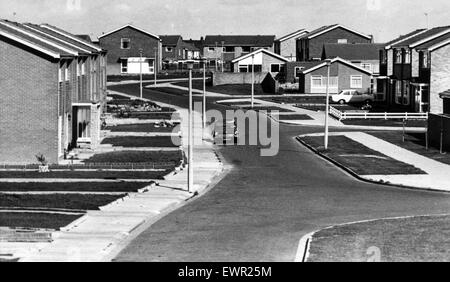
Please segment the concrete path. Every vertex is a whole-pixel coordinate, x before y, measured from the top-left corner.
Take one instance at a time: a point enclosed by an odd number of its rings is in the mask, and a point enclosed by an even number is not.
[[[368,175],[360,176],[366,179],[378,182],[381,180],[393,184],[423,189],[428,189],[444,191],[450,191],[450,165],[445,164],[423,156],[395,145],[366,133],[360,132],[332,132],[329,136],[345,136],[369,148],[401,162],[412,165],[422,170],[428,174],[424,175]],[[324,136],[321,132],[320,134],[307,134],[310,136]]]
[[[169,83],[161,83],[163,84],[159,84],[155,87],[154,85],[149,85],[145,88],[157,90],[158,88],[163,87],[167,88],[167,87],[181,90],[186,91],[188,94],[189,88]],[[206,91],[206,96],[209,97],[231,97],[231,95],[213,92]],[[194,88],[192,90],[194,96],[204,95],[203,94],[203,90],[199,90]]]
[[[149,186],[146,193],[133,193],[126,197],[101,208],[100,211],[90,211],[80,219],[55,234],[55,240],[50,244],[42,244],[28,247],[29,252],[20,253],[20,261],[33,262],[39,261],[48,262],[80,261],[84,262],[109,261],[122,249],[133,236],[137,236],[140,231],[138,227],[148,225],[148,227],[166,214],[183,205],[193,197],[205,191],[215,179],[223,173],[224,167],[214,150],[213,144],[202,141],[201,124],[196,121],[194,130],[198,133],[194,149],[194,186],[188,193],[187,188],[187,168],[168,175],[164,181],[158,181],[156,186]],[[183,119],[181,125],[181,132],[186,136],[187,119]],[[182,115],[186,115],[186,110],[179,109]]]
[[[139,80],[125,80],[127,81],[111,82],[107,82],[107,85],[110,86],[117,85],[132,84],[139,83]],[[188,78],[178,78],[176,79],[157,79],[157,83],[164,83],[175,82],[188,81]],[[143,83],[147,84],[148,83],[152,83],[154,82],[154,78],[153,80],[143,80]],[[193,78],[193,80],[203,80],[203,78]]]

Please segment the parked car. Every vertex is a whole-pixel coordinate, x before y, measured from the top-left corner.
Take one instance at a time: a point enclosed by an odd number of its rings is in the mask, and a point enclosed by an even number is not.
[[[351,103],[372,103],[374,100],[374,96],[371,94],[362,93],[358,91],[354,90],[342,90],[339,94],[333,95],[331,95],[331,102],[342,104]]]
[[[237,127],[237,120],[235,119],[233,120],[229,120],[217,121],[214,126],[213,134],[212,135],[214,140],[214,144],[220,144],[227,145],[227,143],[231,143],[231,140],[234,140],[233,144],[237,144],[238,139],[239,135]]]

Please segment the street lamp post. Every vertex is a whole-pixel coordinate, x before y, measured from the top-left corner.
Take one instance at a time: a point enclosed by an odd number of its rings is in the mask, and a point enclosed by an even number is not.
[[[193,188],[193,148],[194,144],[193,135],[193,118],[192,114],[193,114],[192,106],[193,102],[192,91],[192,70],[194,65],[194,61],[188,61],[186,62],[189,72],[189,100],[188,123],[188,176],[188,192],[191,192]]]
[[[157,57],[158,48],[156,47],[154,48],[155,52],[154,65],[154,87],[158,86],[157,85],[157,61],[158,55]],[[159,67],[159,64],[158,65]]]
[[[215,54],[216,58],[215,65],[215,70],[217,73],[218,69],[218,60],[219,58],[217,54],[218,46],[218,42],[215,42]]]
[[[224,71],[224,46],[225,42],[223,41],[221,41],[222,46],[221,59],[221,70],[223,74]]]
[[[204,130],[206,127],[206,60],[205,58],[201,58],[201,60],[203,64],[203,95],[202,114],[202,124]]]
[[[143,96],[143,86],[142,69],[142,65],[143,53],[143,49],[141,48],[139,49],[140,57],[140,97],[142,100]]]
[[[255,66],[254,65],[254,54],[252,54],[252,75],[251,92],[251,107],[253,110],[254,106],[254,70]]]
[[[329,113],[329,92],[330,74],[331,60],[327,59],[326,61],[327,69],[327,75],[326,94],[326,100],[325,119],[325,124],[324,143],[324,147],[326,151],[328,148],[328,143],[329,127],[328,123]]]

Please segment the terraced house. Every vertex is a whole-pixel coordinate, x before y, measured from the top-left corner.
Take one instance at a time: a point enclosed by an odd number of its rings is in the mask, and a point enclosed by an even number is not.
[[[203,55],[210,69],[228,71],[233,71],[232,68],[233,64],[232,61],[237,58],[250,53],[259,49],[265,49],[272,52],[274,51],[274,45],[275,35],[206,35],[203,45]]]
[[[194,60],[198,68],[200,64],[200,49],[193,44],[188,41],[184,41],[181,35],[160,35],[162,42],[162,69],[166,71],[174,70],[176,71],[186,69],[186,61],[190,60]]]
[[[385,47],[380,53],[380,75],[384,77],[385,91],[387,103],[394,108],[417,112],[443,113],[443,103],[439,95],[450,88],[450,26],[444,26],[430,29],[419,29],[388,42]]]
[[[35,155],[42,153],[50,163],[58,163],[71,148],[82,147],[92,148],[98,145],[100,137],[100,120],[106,99],[106,52],[98,46],[56,27],[46,24],[21,24],[0,19],[0,88],[1,92],[0,99],[0,163],[17,164],[36,163]]]

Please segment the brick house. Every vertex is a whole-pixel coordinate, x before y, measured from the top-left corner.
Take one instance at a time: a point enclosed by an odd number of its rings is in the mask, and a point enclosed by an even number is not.
[[[443,106],[439,94],[450,88],[449,70],[450,58],[450,48],[449,44],[450,34],[450,26],[445,26],[428,29],[420,29],[407,34],[387,43],[384,49],[380,53],[380,74],[384,79],[384,89],[387,104],[393,108],[407,111],[420,112],[442,113]]]
[[[360,67],[368,70],[373,73],[371,91],[373,93],[378,93],[379,91],[383,92],[382,81],[378,81],[379,73],[379,52],[384,48],[384,44],[369,43],[367,44],[346,44],[328,43],[324,44],[322,56],[322,60],[335,58],[338,57],[346,60]],[[382,94],[378,96],[380,100],[384,100],[384,95]],[[378,90],[379,83],[381,88],[382,89]]]
[[[330,78],[329,93],[337,93],[343,90],[349,89],[356,90],[363,93],[370,93],[372,72],[343,59],[339,58],[335,58],[331,60],[330,71]],[[323,61],[319,61],[315,62],[307,62],[304,66],[299,75],[299,89],[300,93],[315,94],[322,94],[326,93],[327,75],[327,63]]]
[[[275,35],[224,35],[226,36],[218,35],[207,35],[203,43],[203,56],[207,61],[207,65],[210,69],[219,70],[223,67],[224,71],[231,71],[232,62],[231,61],[243,55],[245,55],[259,49],[265,49],[272,52],[274,51],[274,45]]]
[[[276,39],[274,43],[274,52],[277,54],[282,56],[286,58],[290,61],[295,61],[297,60],[296,55],[297,54],[296,47],[296,43],[298,38],[308,33],[305,29],[301,29],[294,32]]]
[[[100,142],[100,119],[106,99],[106,51],[95,45],[56,27],[48,25],[21,24],[0,19],[0,89],[2,93],[0,97],[0,130],[1,134],[0,149],[0,163],[17,164],[36,163],[35,154],[42,153],[50,163],[58,163],[63,157],[65,151],[81,146],[94,149]]]
[[[297,48],[296,46],[297,54],[297,61],[321,60],[323,48],[324,44],[331,43],[349,44],[366,43],[372,43],[373,39],[371,35],[367,35],[349,28],[343,26],[339,24],[333,24],[335,25],[324,26],[317,29],[298,38],[297,39]]]
[[[126,75],[139,74],[142,66],[142,73],[147,74],[154,74],[154,72],[160,70],[162,66],[162,47],[161,40],[158,35],[153,34],[129,24],[112,31],[105,33],[98,37],[100,47],[108,51],[108,75]],[[142,60],[141,57],[141,50],[142,52]]]
[[[237,58],[231,61],[232,64],[231,71],[237,73],[244,73],[251,72],[253,66],[255,72],[270,72],[274,76],[280,72],[284,71],[287,59],[279,55],[264,49],[259,49],[250,53]]]
[[[166,71],[172,70],[177,71],[187,69],[186,65],[186,61],[194,60],[196,62],[194,64],[195,68],[200,68],[200,60],[201,56],[199,47],[198,49],[193,42],[183,40],[182,35],[161,35],[160,37],[162,41],[162,69]]]

